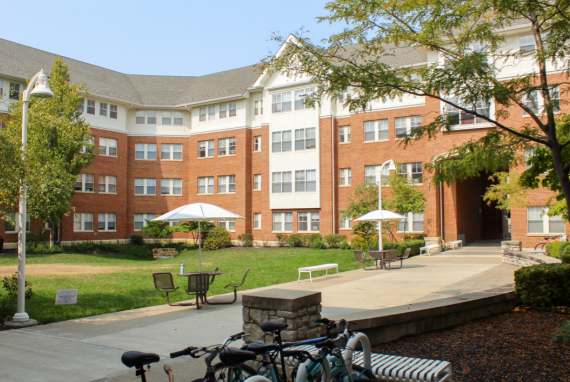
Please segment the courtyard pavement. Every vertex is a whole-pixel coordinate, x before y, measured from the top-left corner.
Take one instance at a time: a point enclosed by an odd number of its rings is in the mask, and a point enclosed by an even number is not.
[[[149,381],[167,380],[161,366],[168,362],[172,367],[177,380],[191,380],[204,376],[204,361],[185,357],[169,360],[168,353],[190,346],[205,346],[222,342],[226,336],[242,331],[242,315],[241,298],[233,305],[206,306],[198,311],[195,307],[173,307],[163,305],[61,322],[30,328],[0,332],[0,381],[67,381],[135,381],[134,371],[125,367],[119,359],[124,351],[133,350],[158,353],[162,360],[149,374]],[[243,291],[239,294],[273,288],[314,291],[322,291],[323,317],[339,319],[351,313],[364,313],[378,309],[441,299],[513,284],[516,267],[501,263],[500,247],[482,244],[430,256],[416,256],[405,261],[403,269],[366,271],[361,269],[314,279],[313,284],[308,281],[286,283],[264,288]],[[216,296],[211,300],[228,298],[230,296]]]

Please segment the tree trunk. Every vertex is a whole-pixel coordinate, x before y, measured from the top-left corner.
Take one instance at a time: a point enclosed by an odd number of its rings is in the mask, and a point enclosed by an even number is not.
[[[568,170],[565,170],[565,164],[562,157],[562,150],[560,145],[556,141],[551,148],[552,155],[554,168],[556,171],[557,176],[559,180],[563,195],[564,195],[566,203],[568,213],[570,213],[570,182]]]

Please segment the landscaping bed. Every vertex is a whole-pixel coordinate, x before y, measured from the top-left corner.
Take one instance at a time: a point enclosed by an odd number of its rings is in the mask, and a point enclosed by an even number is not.
[[[517,308],[511,312],[478,320],[449,329],[404,338],[373,348],[374,352],[401,356],[444,360],[452,363],[454,381],[461,382],[500,381],[504,382],[519,381],[570,381],[570,364],[567,359],[570,352],[570,341],[559,343],[553,342],[552,337],[557,333],[557,328],[570,319],[570,315],[561,313],[541,312]]]

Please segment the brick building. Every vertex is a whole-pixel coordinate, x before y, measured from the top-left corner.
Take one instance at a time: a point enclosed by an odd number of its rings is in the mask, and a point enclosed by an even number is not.
[[[219,205],[245,217],[234,222],[222,222],[235,236],[250,231],[257,241],[274,241],[276,233],[351,233],[351,222],[339,219],[354,186],[367,178],[376,181],[380,164],[390,159],[402,164],[403,168],[428,197],[424,214],[408,214],[407,231],[453,240],[464,237],[467,242],[485,239],[501,239],[510,235],[529,248],[548,234],[564,234],[569,227],[560,219],[541,216],[541,211],[550,195],[546,190],[530,192],[532,208],[513,210],[510,215],[484,203],[481,196],[489,184],[488,173],[450,186],[434,185],[421,167],[433,157],[448,152],[454,145],[485,134],[492,126],[472,118],[462,118],[452,132],[440,134],[437,139],[419,141],[405,149],[400,146],[399,136],[418,124],[427,123],[444,110],[443,105],[434,100],[408,96],[395,100],[372,102],[367,112],[353,113],[343,107],[343,100],[326,99],[314,108],[306,108],[301,97],[314,89],[309,78],[291,78],[278,74],[259,73],[251,66],[199,77],[146,76],[123,74],[64,57],[73,82],[86,84],[89,92],[84,99],[82,114],[91,126],[97,157],[79,178],[72,201],[76,213],[64,218],[61,235],[62,242],[81,240],[122,240],[140,231],[147,219],[188,203],[203,202]],[[56,55],[0,39],[0,112],[6,112],[11,97],[16,98],[25,87],[25,80],[41,68],[47,71],[52,67]],[[442,60],[436,53],[397,49],[390,65],[424,65]],[[505,31],[507,49],[518,49],[531,30],[521,23]],[[18,227],[2,222],[0,232],[8,247],[16,244]],[[532,62],[530,58],[501,72],[505,76],[532,70]],[[530,121],[520,110],[513,110],[511,126],[519,126]],[[568,106],[561,103],[563,113]]]

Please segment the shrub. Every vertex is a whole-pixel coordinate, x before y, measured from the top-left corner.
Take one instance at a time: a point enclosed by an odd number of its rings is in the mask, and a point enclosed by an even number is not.
[[[141,232],[145,235],[149,237],[153,237],[156,244],[160,243],[167,236],[171,235],[173,232],[173,228],[161,221],[156,221],[146,220],[146,226],[141,229]]]
[[[61,246],[57,245],[50,246],[46,246],[42,244],[28,244],[26,247],[26,252],[30,254],[46,254],[63,253],[65,249]]]
[[[570,245],[570,242],[553,242],[546,245],[546,254],[551,257],[557,258],[561,258],[561,256],[566,248]]]
[[[364,250],[368,248],[368,241],[362,237],[357,235],[352,238],[350,245],[352,249],[359,250]]]
[[[43,244],[47,239],[46,236],[47,231],[42,229],[40,232],[27,232],[26,237],[26,243],[34,244],[39,245]]]
[[[402,256],[406,248],[411,248],[410,256],[418,255],[421,247],[425,244],[424,240],[408,240],[410,241],[398,242],[397,243],[391,242],[383,242],[383,249],[398,249],[398,256]]]
[[[570,246],[567,246],[564,250],[561,256],[560,255],[560,260],[561,260],[563,264],[570,264]]]
[[[278,247],[283,247],[287,244],[288,240],[288,236],[284,234],[276,234],[276,237],[278,241]]]
[[[311,246],[312,249],[326,249],[327,247],[323,240],[319,240],[318,239],[314,240]]]
[[[210,250],[215,250],[231,246],[231,236],[229,232],[223,227],[218,226],[213,229],[208,233],[204,242],[204,248]]]
[[[569,320],[558,328],[557,333],[553,336],[553,341],[557,342],[570,341],[570,320]]]
[[[287,240],[290,247],[300,247],[304,245],[304,240],[303,235],[299,234],[293,234],[289,236]]]
[[[142,245],[144,244],[144,240],[143,236],[134,234],[130,236],[130,244],[137,245]]]
[[[5,295],[0,292],[0,324],[3,324],[5,320],[9,320],[16,313],[18,286],[18,273],[13,273],[15,274],[3,278],[3,289],[8,293]],[[25,299],[28,300],[32,299],[35,295],[32,289],[32,285],[29,281],[25,281]]]
[[[0,238],[0,253],[3,252],[3,248],[4,240],[1,236]]]
[[[310,247],[310,235],[301,235],[302,242],[302,246],[305,247]]]
[[[253,247],[253,234],[249,233],[243,233],[238,236],[238,240],[240,240],[243,247]]]
[[[345,239],[339,246],[339,248],[343,250],[347,250],[351,248],[350,243]]]
[[[542,264],[534,266],[524,267],[515,272],[515,290],[519,303],[524,306],[529,306],[536,309],[549,309],[556,306],[570,306],[570,264]]]
[[[321,241],[323,240],[322,236],[318,233],[316,233],[308,235],[308,246],[312,247],[313,243],[316,241]]]
[[[340,244],[345,240],[346,240],[346,235],[338,234],[329,234],[324,237],[324,241],[329,248],[339,248]]]

